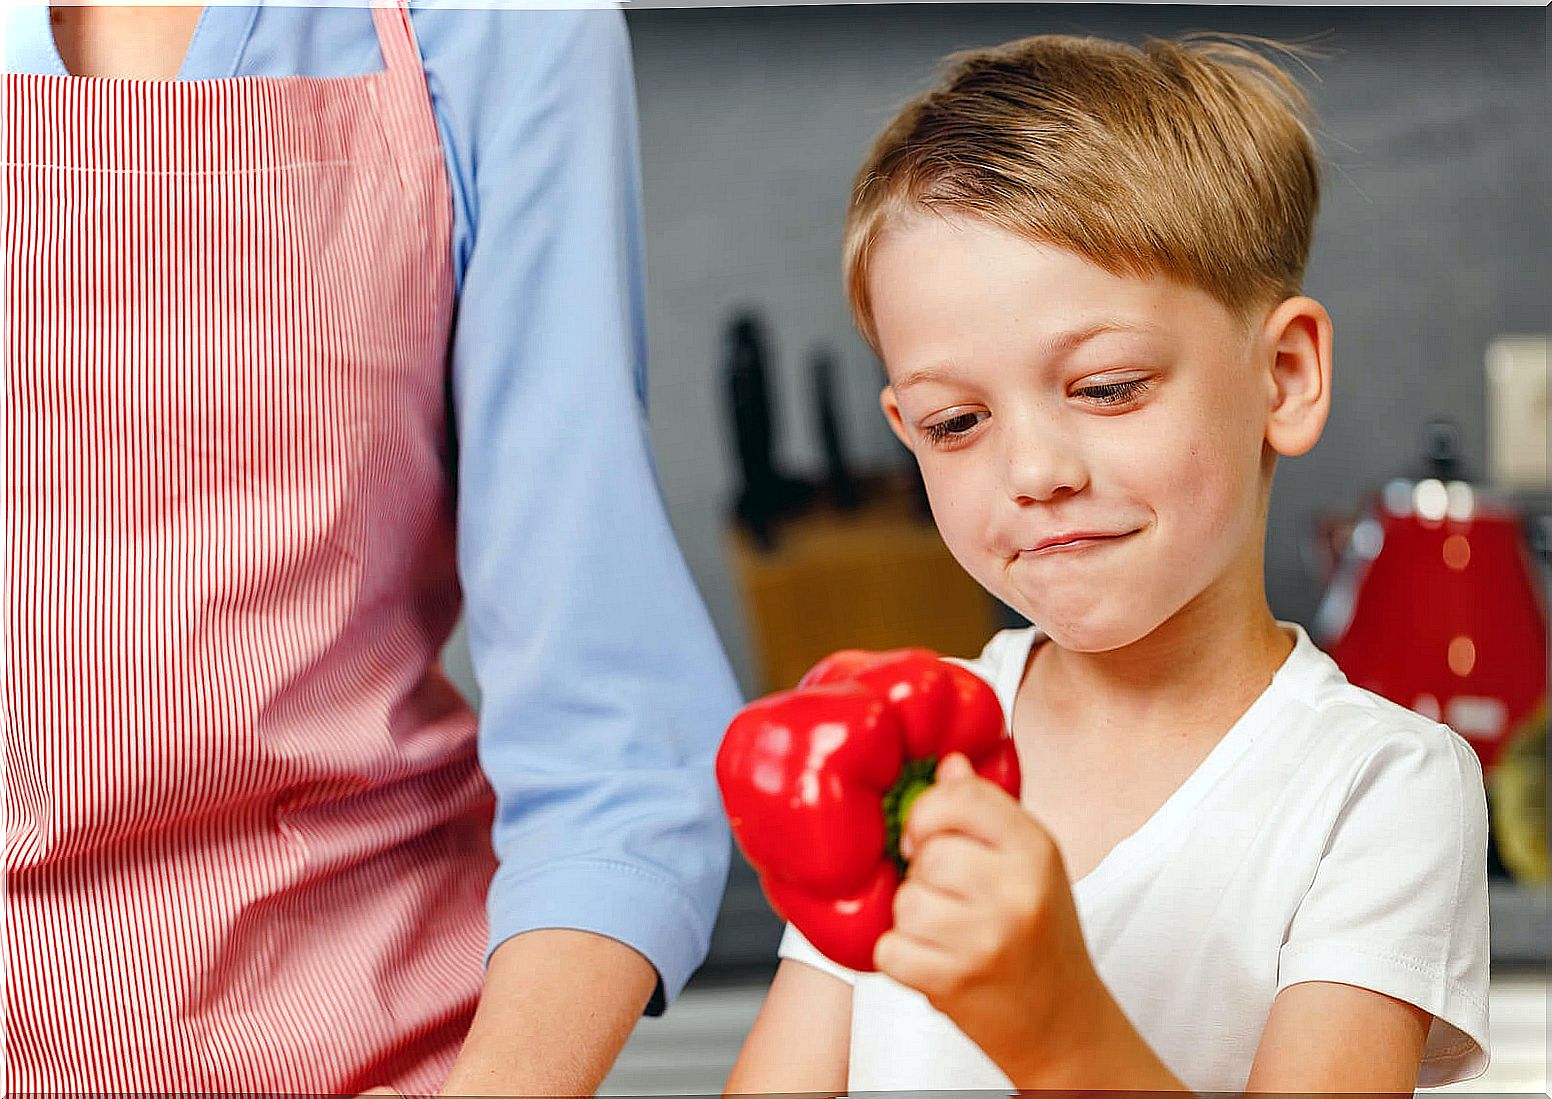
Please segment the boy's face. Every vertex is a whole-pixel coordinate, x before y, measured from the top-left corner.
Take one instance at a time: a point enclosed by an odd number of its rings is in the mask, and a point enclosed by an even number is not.
[[[1079,651],[1109,651],[1145,637],[1191,602],[1228,608],[1262,596],[1261,544],[1273,453],[1266,445],[1269,408],[1275,398],[1262,331],[1248,329],[1206,292],[1161,278],[1117,277],[1068,250],[1039,245],[976,220],[923,215],[891,224],[872,255],[869,286],[878,338],[891,384],[883,393],[884,412],[919,462],[938,526],[951,553],[984,587],[1044,629],[1062,647]]]

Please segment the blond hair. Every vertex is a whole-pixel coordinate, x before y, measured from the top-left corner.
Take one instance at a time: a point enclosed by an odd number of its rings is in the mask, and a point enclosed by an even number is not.
[[[892,217],[912,211],[950,212],[971,216],[1036,241],[1069,249],[1116,275],[1164,275],[1203,288],[1239,316],[1300,291],[1318,203],[1319,175],[1307,101],[1294,79],[1248,43],[1295,54],[1291,47],[1249,37],[1192,35],[1176,40],[1148,39],[1140,48],[1092,37],[1038,36],[949,56],[941,84],[910,101],[876,139],[856,177],[844,234],[844,277],[854,316],[864,337],[878,350],[867,286],[869,254]]]

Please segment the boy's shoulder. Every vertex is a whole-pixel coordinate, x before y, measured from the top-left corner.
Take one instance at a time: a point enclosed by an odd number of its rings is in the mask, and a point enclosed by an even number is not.
[[[1255,744],[1244,752],[1246,766],[1238,775],[1267,797],[1273,783],[1286,795],[1287,805],[1298,805],[1314,819],[1361,820],[1387,835],[1411,821],[1408,835],[1425,828],[1441,839],[1479,831],[1485,822],[1484,787],[1479,756],[1454,729],[1349,681],[1338,665],[1296,624],[1281,622],[1281,626],[1295,635],[1295,647],[1260,699],[1242,719],[1249,727],[1240,731]]]
[[[1388,761],[1408,760],[1413,764],[1454,773],[1481,782],[1481,765],[1472,746],[1452,728],[1370,690],[1350,682],[1332,658],[1317,646],[1299,626],[1281,623],[1296,632],[1296,646],[1280,673],[1282,709],[1289,712],[1304,707],[1308,720],[1289,724],[1306,725],[1325,750],[1336,756],[1373,765]]]

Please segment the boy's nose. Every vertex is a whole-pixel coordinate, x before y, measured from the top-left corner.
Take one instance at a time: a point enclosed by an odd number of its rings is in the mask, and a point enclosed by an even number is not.
[[[1087,467],[1078,448],[1057,429],[1020,424],[1010,430],[1005,447],[1005,476],[1009,495],[1016,503],[1045,502],[1065,494],[1075,493],[1086,487],[1088,480]]]

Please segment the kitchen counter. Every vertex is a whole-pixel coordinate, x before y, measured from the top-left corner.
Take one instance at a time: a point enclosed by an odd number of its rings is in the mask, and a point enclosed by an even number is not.
[[[614,1070],[600,1089],[600,1095],[719,1095],[740,1046],[759,1009],[764,987],[690,988],[663,1018],[641,1020]],[[1494,1062],[1479,1079],[1422,1094],[1452,1092],[1545,1094],[1547,1085],[1547,1018],[1548,982],[1545,972],[1506,972],[1493,978],[1490,996],[1491,1039]]]

